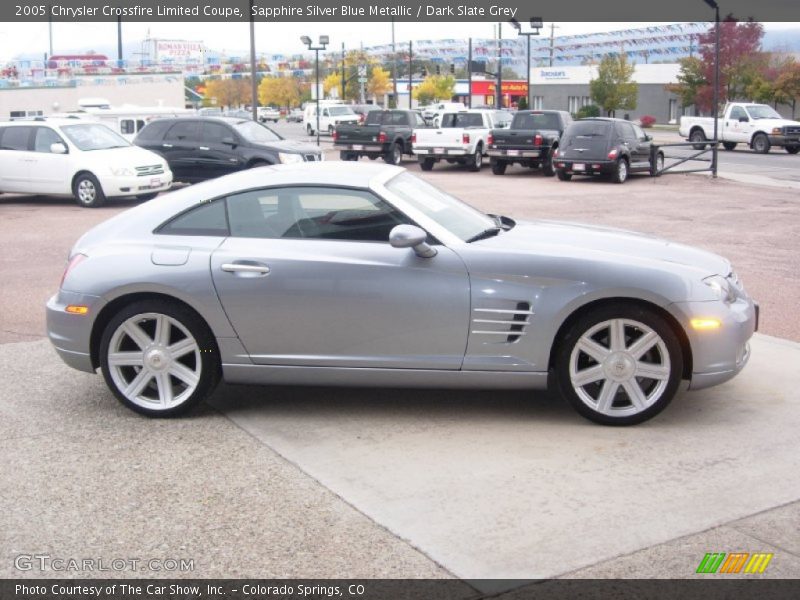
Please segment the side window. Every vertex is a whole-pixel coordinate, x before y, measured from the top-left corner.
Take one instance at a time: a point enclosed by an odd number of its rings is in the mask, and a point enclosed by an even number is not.
[[[146,125],[146,127],[140,132],[139,136],[144,140],[151,140],[155,141],[160,140],[164,135],[166,131],[170,126],[170,121],[152,121]]]
[[[35,132],[34,151],[47,153],[51,152],[50,146],[55,143],[63,143],[63,141],[57,133],[51,129],[46,127],[37,127]]]
[[[417,127],[425,127],[426,125],[425,121],[419,113],[414,113]]]
[[[205,143],[220,144],[223,138],[234,136],[225,126],[218,123],[210,122],[205,122],[202,124],[201,141]]]
[[[198,122],[193,120],[188,120],[184,121],[179,121],[172,126],[168,131],[165,137],[165,140],[181,141],[182,140],[196,140],[198,136]]]
[[[318,239],[375,242],[388,242],[389,233],[396,225],[410,222],[403,214],[368,191],[332,188],[304,187],[289,187],[257,190],[228,197],[228,207],[231,235],[236,237],[306,239]]]
[[[742,107],[736,106],[731,109],[730,119],[738,121],[741,117],[748,117],[745,111]]]
[[[1,140],[0,149],[6,150],[25,151],[29,151],[29,139],[32,128],[27,126],[23,127],[10,127],[6,128]]]
[[[635,125],[632,125],[637,140],[640,141],[645,141],[647,140],[647,136],[642,129],[638,126],[634,124]]]
[[[160,227],[157,233],[167,235],[217,236],[227,237],[229,233],[224,200],[216,200],[209,203],[202,204],[176,217]]]
[[[136,133],[135,127],[135,123],[133,119],[122,119],[120,122],[120,133],[124,135],[128,135]]]
[[[327,117],[329,116],[329,111],[326,107],[322,112],[322,116]]]
[[[145,127],[146,123],[144,120],[138,119],[136,122],[136,132],[140,131]]]

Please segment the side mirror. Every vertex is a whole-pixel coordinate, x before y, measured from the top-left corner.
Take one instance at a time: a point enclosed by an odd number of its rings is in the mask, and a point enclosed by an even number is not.
[[[747,116],[743,116],[738,118],[739,122],[749,122],[749,118]]]
[[[647,141],[652,141],[653,137],[648,134],[646,134],[644,138],[646,142]]]
[[[66,154],[68,151],[66,146],[61,142],[57,142],[50,145],[50,153],[57,154]]]
[[[222,138],[221,142],[226,145],[233,146],[237,146],[236,142],[234,138],[230,136],[229,136]]]
[[[389,235],[389,241],[392,247],[397,248],[413,248],[414,252],[420,257],[425,258],[431,258],[437,254],[437,251],[426,243],[427,237],[427,233],[419,227],[412,225],[398,225],[392,229]]]

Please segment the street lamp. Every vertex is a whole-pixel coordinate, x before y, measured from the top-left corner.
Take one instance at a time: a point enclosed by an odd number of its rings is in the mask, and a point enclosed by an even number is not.
[[[317,144],[319,147],[320,141],[320,132],[319,128],[320,120],[320,106],[319,71],[319,50],[325,50],[329,42],[329,36],[325,35],[320,35],[319,40],[319,44],[314,45],[310,37],[305,35],[300,38],[303,44],[307,46],[309,50],[315,51],[315,87],[316,109],[316,124]]]
[[[520,23],[514,18],[511,19],[511,25],[516,29],[519,36],[526,36],[527,54],[527,66],[526,70],[527,92],[527,99],[528,109],[532,109],[531,94],[530,65],[531,48],[530,41],[530,36],[538,36],[543,25],[542,19],[538,17],[534,17],[530,19],[530,24],[532,31],[527,32],[523,32]]]
[[[716,179],[718,168],[718,127],[719,105],[719,77],[720,61],[719,57],[720,49],[720,15],[719,6],[716,0],[703,0],[707,5],[715,11],[715,61],[713,98],[714,118],[714,145],[712,149],[712,176]]]

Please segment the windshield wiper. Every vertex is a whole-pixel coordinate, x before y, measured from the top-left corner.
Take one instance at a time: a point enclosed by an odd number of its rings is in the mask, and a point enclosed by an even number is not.
[[[470,243],[484,239],[496,236],[503,230],[502,227],[496,226],[491,228],[488,228],[466,240],[467,243]]]

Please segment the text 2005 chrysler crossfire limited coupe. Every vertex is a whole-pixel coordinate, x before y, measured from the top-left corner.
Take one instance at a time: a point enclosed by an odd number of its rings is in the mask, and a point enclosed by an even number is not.
[[[601,424],[634,424],[654,416],[668,404],[684,379],[694,390],[727,381],[742,369],[749,357],[748,341],[756,327],[757,309],[726,260],[708,252],[629,232],[553,222],[524,222],[483,214],[398,167],[334,163],[309,163],[258,168],[182,189],[116,216],[85,234],[72,249],[59,291],[47,305],[49,336],[65,363],[90,373],[100,367],[110,389],[130,409],[152,416],[178,415],[210,394],[221,377],[234,383],[420,387],[545,388],[549,381],[584,416]]]

